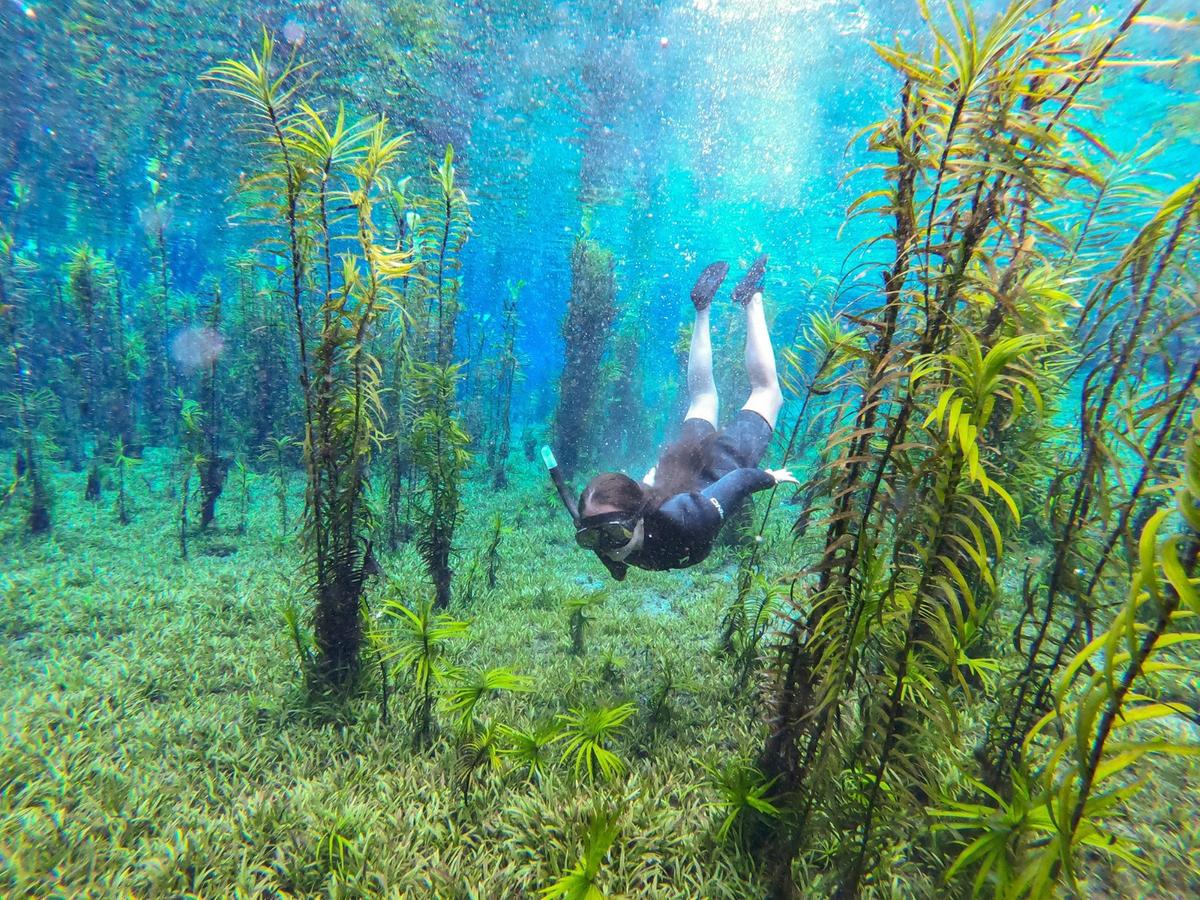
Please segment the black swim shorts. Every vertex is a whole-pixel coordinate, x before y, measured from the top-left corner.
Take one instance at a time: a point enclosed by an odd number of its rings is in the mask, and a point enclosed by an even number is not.
[[[741,409],[730,423],[718,432],[712,424],[704,419],[690,418],[683,423],[681,437],[698,440],[714,435],[706,444],[705,465],[701,473],[702,480],[713,484],[726,474],[739,468],[757,468],[765,453],[771,440],[773,429],[760,414],[751,410]]]

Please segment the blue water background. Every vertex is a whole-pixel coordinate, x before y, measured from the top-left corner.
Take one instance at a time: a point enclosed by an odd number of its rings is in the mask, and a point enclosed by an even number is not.
[[[521,301],[523,381],[514,416],[537,424],[548,416],[561,363],[560,325],[569,293],[568,252],[577,235],[587,232],[616,253],[620,304],[643,328],[642,358],[652,390],[677,375],[671,347],[687,314],[690,282],[711,259],[724,258],[736,269],[769,252],[768,304],[792,314],[829,306],[828,284],[814,292],[808,284],[820,272],[834,275],[853,291],[869,292],[879,276],[859,266],[888,247],[859,247],[884,227],[878,220],[843,221],[846,207],[861,192],[881,185],[878,171],[847,177],[870,158],[854,133],[889,113],[900,82],[869,48],[871,40],[922,48],[931,41],[912,2],[703,0],[668,3],[449,3],[443,12],[450,27],[435,61],[410,72],[422,89],[409,92],[395,74],[410,51],[392,32],[381,3],[27,3],[3,0],[0,99],[0,200],[11,205],[20,184],[31,198],[22,211],[18,242],[51,266],[85,239],[109,254],[136,284],[151,264],[145,223],[154,179],[169,210],[168,249],[174,287],[195,291],[205,278],[230,278],[227,263],[247,247],[252,234],[228,222],[236,185],[252,158],[216,97],[202,91],[197,75],[224,56],[245,57],[262,25],[322,70],[312,91],[395,117],[397,127],[415,132],[407,169],[419,177],[447,141],[455,145],[461,182],[473,203],[474,235],[466,249],[463,332],[497,316],[507,281],[527,282]],[[1094,122],[1100,135],[1120,151],[1161,138],[1172,143],[1156,167],[1165,183],[1194,169],[1199,149],[1180,124],[1197,119],[1195,66],[1121,70],[1110,80]],[[1152,59],[1185,53],[1189,31],[1136,26],[1126,50]],[[1186,5],[1167,3],[1146,11],[1165,17],[1189,15]],[[974,3],[979,22],[987,22],[1001,4]],[[388,53],[363,54],[366,34]],[[1096,7],[1077,4],[1081,16],[1097,15]],[[1102,14],[1124,15],[1116,4]]]

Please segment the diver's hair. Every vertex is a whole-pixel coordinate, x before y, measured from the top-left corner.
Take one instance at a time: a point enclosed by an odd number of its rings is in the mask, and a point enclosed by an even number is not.
[[[707,446],[716,434],[709,434],[698,438],[686,436],[674,442],[664,449],[655,468],[654,486],[648,487],[619,472],[607,472],[599,474],[589,481],[580,495],[578,505],[581,516],[588,503],[608,505],[628,515],[641,514],[658,509],[667,500],[678,494],[691,492],[696,489],[697,480],[704,466]]]
[[[646,501],[646,492],[643,486],[625,474],[617,472],[604,472],[591,479],[580,494],[578,506],[581,516],[588,503],[601,504],[611,506],[624,513],[632,515],[642,510]]]
[[[648,490],[648,508],[656,509],[673,496],[696,490],[697,481],[705,465],[709,443],[716,437],[715,431],[697,438],[690,430],[685,430],[684,436],[667,446],[661,453],[655,469],[654,485]]]

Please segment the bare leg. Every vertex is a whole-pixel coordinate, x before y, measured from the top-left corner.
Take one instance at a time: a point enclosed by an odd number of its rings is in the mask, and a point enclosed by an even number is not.
[[[766,322],[761,291],[756,293],[745,303],[746,319],[745,365],[751,388],[751,394],[743,408],[758,413],[774,428],[783,399],[777,375],[775,358]]]
[[[690,345],[687,374],[687,381],[689,397],[689,406],[686,417],[703,419],[716,426],[718,409],[718,398],[712,368],[712,354],[709,315],[709,308],[697,309]]]

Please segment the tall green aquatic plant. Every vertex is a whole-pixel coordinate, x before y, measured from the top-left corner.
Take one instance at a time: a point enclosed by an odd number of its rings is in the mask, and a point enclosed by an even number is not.
[[[942,822],[936,827],[961,835],[962,848],[945,878],[970,874],[976,895],[989,885],[999,897],[1046,897],[1059,879],[1080,894],[1083,854],[1101,854],[1136,868],[1144,864],[1122,826],[1109,823],[1126,811],[1149,779],[1132,777],[1154,757],[1200,755],[1200,744],[1180,737],[1182,729],[1161,733],[1161,725],[1185,725],[1197,712],[1194,705],[1163,699],[1162,679],[1186,677],[1190,649],[1200,638],[1192,624],[1200,611],[1197,564],[1200,552],[1200,410],[1193,415],[1174,492],[1174,504],[1155,511],[1141,532],[1127,597],[1107,628],[1078,650],[1054,677],[1052,707],[1024,733],[1011,789],[1002,794],[978,781],[979,800],[950,802],[933,812]],[[1164,536],[1168,521],[1178,530]]]
[[[444,610],[450,603],[453,571],[450,564],[455,532],[464,514],[461,497],[462,480],[471,458],[468,451],[469,439],[452,413],[459,372],[458,366],[439,367],[431,362],[415,365],[412,373],[424,410],[414,421],[411,439],[414,462],[423,477],[416,510],[417,544],[435,589],[435,607]]]
[[[146,360],[142,397],[145,410],[143,425],[151,440],[161,440],[166,436],[163,430],[168,420],[164,400],[176,386],[168,356],[168,342],[174,321],[171,308],[173,299],[167,240],[167,230],[171,217],[169,206],[159,195],[159,182],[152,179],[150,186],[150,197],[142,215],[151,257],[152,275],[145,307],[142,313],[145,320],[143,329]]]
[[[753,837],[773,894],[791,894],[791,861],[815,834],[838,834],[833,862],[838,896],[857,896],[888,847],[914,839],[903,823],[917,821],[961,735],[960,705],[987,683],[991,662],[982,643],[997,604],[996,569],[1020,516],[998,466],[1003,434],[1041,401],[1039,387],[1053,363],[1057,345],[1049,321],[1021,314],[1044,275],[1030,249],[1041,241],[1048,256],[1064,246],[1051,217],[1072,180],[1091,178],[1084,147],[1070,109],[1129,23],[1057,23],[1052,11],[1018,0],[983,28],[969,7],[949,3],[947,32],[925,12],[937,49],[926,57],[887,47],[878,51],[905,79],[898,112],[868,131],[872,149],[888,154],[886,187],[863,194],[850,211],[883,215],[894,253],[881,272],[881,292],[848,319],[866,330],[870,349],[829,386],[846,398],[822,456],[829,461],[818,477],[825,537],[822,555],[805,567],[783,612],[783,635],[772,662],[770,730],[757,765],[773,786],[769,799],[786,812],[777,824],[764,823]],[[849,705],[863,711],[853,718],[838,714]]]
[[[220,378],[220,353],[212,353],[203,370],[200,388],[200,403],[203,410],[203,463],[199,472],[201,502],[199,526],[202,530],[209,527],[216,515],[216,504],[222,492],[232,459],[222,453],[222,401]],[[222,305],[220,288],[216,287],[214,291],[206,320],[207,340],[218,341],[222,322]]]
[[[509,531],[504,527],[502,514],[498,510],[493,516],[489,526],[489,537],[484,553],[486,564],[486,574],[487,586],[489,590],[496,590],[497,582],[501,559],[500,546],[503,537]]]
[[[603,392],[608,397],[601,420],[602,427],[598,437],[603,443],[605,457],[616,466],[627,460],[641,458],[648,448],[647,437],[651,429],[651,422],[647,421],[643,379],[643,364],[645,311],[641,303],[634,303],[624,310],[621,322],[614,335],[611,357],[602,376]]]
[[[107,411],[109,432],[115,440],[120,439],[130,452],[140,454],[141,445],[136,428],[135,415],[135,387],[143,371],[144,359],[144,342],[136,329],[127,324],[128,315],[123,279],[120,271],[113,267],[113,302],[111,356],[108,362],[111,396]]]
[[[374,568],[367,535],[371,514],[366,502],[369,458],[383,436],[379,365],[369,348],[381,315],[398,300],[398,286],[413,267],[401,250],[384,245],[374,216],[390,191],[390,173],[406,140],[391,133],[385,119],[368,118],[348,123],[343,109],[328,117],[298,96],[307,67],[293,59],[274,69],[272,40],[265,30],[261,46],[246,63],[228,59],[202,76],[214,91],[237,102],[256,141],[260,171],[247,182],[261,220],[280,236],[263,249],[284,251],[280,269],[294,321],[305,426],[304,454],[306,473],[305,545],[314,602],[313,619],[320,681],[338,688],[348,685],[358,676],[363,635],[362,597],[365,580]],[[338,258],[332,252],[335,237],[344,250]]]
[[[516,342],[520,321],[518,313],[519,295],[525,281],[508,282],[501,317],[501,346],[497,363],[495,407],[495,421],[488,447],[488,466],[492,474],[493,487],[499,489],[507,486],[507,468],[511,442],[512,395],[518,374]]]
[[[416,201],[421,213],[417,226],[416,244],[421,288],[415,307],[420,329],[418,346],[424,347],[423,358],[414,355],[407,374],[413,385],[412,401],[416,412],[412,425],[411,448],[413,462],[421,477],[416,508],[417,544],[435,589],[435,607],[442,609],[449,605],[453,572],[450,563],[454,547],[454,534],[462,518],[461,488],[464,475],[471,458],[468,448],[470,441],[457,415],[457,387],[461,374],[461,364],[455,361],[455,333],[461,286],[461,250],[470,234],[470,215],[467,197],[456,181],[453,150],[449,145],[442,160],[432,170],[433,192]]]
[[[205,413],[201,405],[194,400],[186,398],[181,390],[177,395],[179,405],[181,446],[179,451],[180,495],[178,518],[178,540],[181,559],[189,559],[189,509],[193,491],[193,479],[203,472],[206,462],[204,451],[204,424]]]
[[[19,271],[32,266],[15,255],[12,237],[0,222],[0,323],[4,325],[5,347],[12,388],[0,401],[0,409],[13,423],[17,447],[17,456],[13,481],[5,491],[0,507],[6,506],[23,486],[28,486],[26,525],[31,534],[40,534],[50,531],[52,496],[43,466],[49,443],[49,425],[58,401],[52,392],[35,388],[32,382],[23,336],[25,294]]]
[[[413,286],[421,283],[413,279],[405,282],[402,292],[402,304],[384,333],[390,364],[390,390],[387,396],[391,433],[386,450],[386,500],[383,527],[387,548],[394,550],[412,535],[417,474],[413,459],[411,440],[413,422],[419,413],[414,380],[409,377],[413,366],[423,359],[425,336],[422,316],[414,309],[410,315],[410,307],[422,306],[423,292]],[[420,214],[410,206],[413,200],[408,194],[409,179],[405,178],[392,189],[389,204],[398,248],[408,250],[416,257]]]
[[[122,438],[118,437],[114,439],[112,450],[112,460],[117,479],[117,489],[116,508],[119,524],[128,525],[132,521],[129,511],[127,492],[127,477],[130,469],[136,466],[139,460],[128,455],[126,446]]]
[[[572,278],[571,295],[562,329],[565,342],[565,361],[559,384],[558,404],[554,419],[555,451],[559,463],[568,474],[572,474],[588,460],[589,442],[599,439],[596,417],[599,402],[597,373],[610,341],[610,332],[617,313],[615,300],[616,286],[613,254],[591,239],[581,237],[573,244],[570,256]]]
[[[297,446],[296,441],[288,435],[270,437],[258,458],[270,465],[275,485],[275,494],[278,512],[279,534],[281,538],[287,535],[290,529],[287,502],[292,464],[289,457]]]
[[[295,329],[289,329],[286,311],[262,282],[260,268],[252,257],[238,258],[233,265],[236,284],[236,303],[229,332],[236,340],[236,351],[230,364],[228,381],[232,392],[236,391],[239,411],[237,422],[244,431],[243,444],[261,453],[269,448],[273,434],[293,426],[293,412],[288,402],[288,386],[291,376],[288,359],[294,355]]]
[[[1047,711],[1056,675],[1080,644],[1092,641],[1099,588],[1106,576],[1125,568],[1124,558],[1136,557],[1131,531],[1140,516],[1143,522],[1157,505],[1153,498],[1172,482],[1169,463],[1180,454],[1179,430],[1195,403],[1193,391],[1200,378],[1200,359],[1177,361],[1170,340],[1197,311],[1195,275],[1188,270],[1188,261],[1200,243],[1200,179],[1193,180],[1165,197],[1086,298],[1074,331],[1078,344],[1073,367],[1088,370],[1083,379],[1080,451],[1068,457],[1055,481],[1063,495],[1050,500],[1050,558],[1044,579],[1028,579],[1023,593],[1024,612],[1014,632],[1014,642],[1025,650],[1024,664],[1012,681],[1003,719],[988,733],[986,782],[995,789],[1003,786],[1013,765],[1019,763],[1022,736]],[[1132,210],[1123,203],[1125,222]]]
[[[73,253],[68,270],[68,290],[73,312],[79,324],[80,362],[77,379],[78,404],[80,419],[80,432],[74,439],[83,442],[82,455],[88,458],[85,499],[96,502],[101,496],[101,446],[108,442],[102,440],[102,419],[105,402],[105,362],[110,357],[108,310],[109,285],[104,261],[93,252],[89,246],[84,245]]]
[[[414,243],[421,280],[417,286],[422,292],[416,304],[416,314],[421,316],[420,331],[424,345],[424,358],[444,369],[456,363],[455,345],[460,308],[462,250],[470,235],[471,219],[468,198],[458,183],[453,146],[447,145],[442,159],[433,164],[430,172],[431,190],[413,199],[416,212]]]

